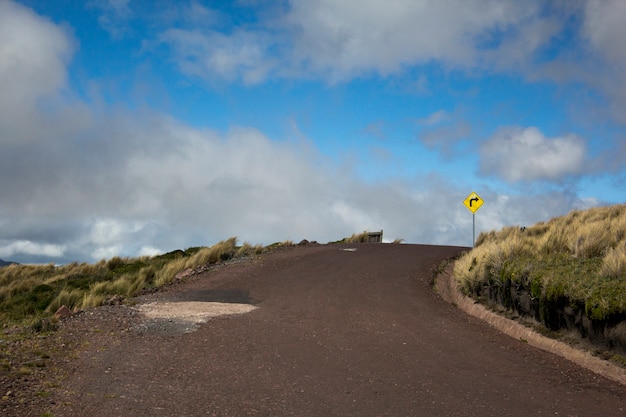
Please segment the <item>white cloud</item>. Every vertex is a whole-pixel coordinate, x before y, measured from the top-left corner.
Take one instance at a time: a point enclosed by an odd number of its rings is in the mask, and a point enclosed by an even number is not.
[[[585,17],[583,29],[583,33],[595,48],[599,50],[609,62],[614,62],[618,64],[622,67],[626,66],[626,51],[623,44],[623,40],[626,39],[626,27],[624,23],[626,20],[626,2],[619,0],[590,0],[585,3]]]
[[[471,68],[477,67],[490,70],[494,67],[510,69],[528,61],[534,52],[549,40],[561,28],[558,20],[542,15],[541,1],[530,0],[523,3],[513,0],[452,0],[444,2],[436,0],[398,0],[383,3],[369,0],[319,1],[291,0],[289,8],[281,9],[269,17],[265,14],[257,24],[217,32],[213,25],[197,26],[197,20],[193,21],[194,29],[171,28],[163,32],[159,41],[169,45],[179,66],[186,74],[214,80],[240,80],[250,85],[274,76],[285,77],[322,77],[332,82],[342,81],[373,72],[386,76],[403,71],[406,67],[437,61],[447,67]]]
[[[556,216],[565,214],[574,209],[584,210],[597,205],[597,202],[590,201],[578,198],[575,194],[565,191],[537,193],[530,190],[526,192],[513,195],[489,190],[478,190],[485,203],[476,214],[477,237],[479,231],[499,230],[507,226],[530,226],[542,221],[547,221]],[[469,211],[465,210],[467,216]]]
[[[365,72],[375,71],[383,75],[399,72],[406,65],[426,63],[435,60],[451,66],[472,67],[484,59],[483,50],[497,50],[502,37],[532,19],[542,21],[539,6],[540,2],[532,1],[525,2],[481,0],[470,1],[456,0],[443,2],[434,0],[401,0],[383,3],[374,1],[349,0],[340,2],[329,0],[313,2],[301,0],[294,0],[286,22],[297,30],[294,51],[295,60],[310,66],[315,70],[328,74],[331,79],[343,80]],[[535,32],[534,40],[525,42],[523,52],[530,53],[551,33],[544,30]]]
[[[122,241],[129,241],[135,233],[143,231],[145,225],[143,222],[135,221],[130,222],[112,218],[104,218],[95,220],[91,226],[91,229],[89,237],[89,242],[98,245],[109,245]]]
[[[118,222],[112,219],[104,219],[100,220],[97,220],[92,227],[91,237],[90,240],[97,244],[105,244],[119,239],[123,229],[122,225]]]
[[[562,23],[562,32],[556,36],[561,42],[551,46],[546,45],[554,56],[538,63],[534,67],[522,66],[520,72],[531,81],[547,79],[563,85],[578,86],[582,83],[587,88],[578,90],[571,105],[576,114],[572,117],[576,119],[585,119],[588,124],[598,124],[599,118],[613,120],[622,124],[626,123],[626,52],[621,42],[626,36],[626,28],[623,23],[626,19],[626,2],[619,0],[588,0],[586,1],[572,1],[554,2],[557,6],[555,10]]]
[[[443,122],[450,120],[451,116],[446,110],[441,109],[423,118],[418,119],[417,122],[420,125],[430,126],[437,125]]]
[[[170,29],[161,35],[160,41],[170,45],[173,50],[177,64],[185,74],[211,80],[241,81],[245,84],[256,84],[265,80],[275,67],[273,60],[269,55],[270,40],[267,35],[262,32],[251,33],[240,29],[233,34],[227,35],[214,31],[189,30],[179,29]]]
[[[0,95],[0,217],[3,238],[0,255],[17,261],[30,255],[64,261],[98,259],[117,255],[130,256],[212,243],[233,236],[254,243],[270,243],[284,239],[335,240],[363,230],[384,230],[386,239],[402,238],[411,243],[470,244],[463,233],[471,226],[471,217],[461,203],[468,191],[463,184],[434,175],[370,184],[361,180],[347,167],[327,161],[302,134],[292,140],[276,141],[254,128],[234,127],[227,134],[195,128],[166,116],[145,111],[77,108],[63,101],[67,61],[72,51],[72,39],[55,25],[13,2],[0,1],[0,76],[10,81]],[[267,48],[277,40],[255,37],[256,33],[234,30],[231,37],[215,32],[168,32],[186,72],[256,83],[272,72],[299,69],[307,63],[315,70],[339,78],[361,71],[394,72],[408,62],[439,59],[469,66],[476,62],[475,35],[519,21],[512,11],[522,8],[521,17],[535,9],[512,2],[482,2],[488,12],[462,2],[397,2],[407,7],[407,17],[396,8],[376,2],[294,3],[290,24],[303,30],[295,44],[299,49],[292,68],[275,68]],[[514,179],[553,178],[579,172],[585,146],[575,137],[547,138],[534,129],[520,129],[496,135],[482,148],[483,170]],[[545,196],[543,206],[530,205],[527,211],[511,218],[519,200],[500,201],[494,193],[480,194],[487,202],[482,211],[493,225],[499,222],[543,220],[547,213],[563,214],[574,202],[560,195]],[[385,50],[385,44],[373,41],[368,27],[404,48]],[[37,107],[43,96],[53,105],[45,109]],[[344,32],[348,34],[345,44],[332,44]],[[491,201],[499,201],[500,210],[491,212]],[[522,162],[523,157],[536,157],[535,162]],[[444,121],[442,113],[430,121]],[[370,56],[363,51],[368,40]]]
[[[320,78],[332,83],[349,81],[355,78],[376,74],[386,77],[403,74],[407,69],[435,63],[447,70],[520,75],[528,80],[549,79],[560,83],[583,82],[611,99],[611,117],[626,123],[626,53],[620,42],[626,35],[626,6],[622,0],[599,0],[545,3],[539,0],[518,1],[511,0],[397,0],[390,2],[351,0],[289,0],[289,6],[258,16],[258,21],[237,26],[216,24],[217,12],[201,7],[204,24],[188,16],[185,25],[163,30],[158,41],[169,46],[174,61],[186,75],[216,82],[241,82],[248,85],[261,83],[269,78]],[[424,74],[417,72],[415,90],[426,91]]]
[[[24,254],[36,256],[42,256],[55,258],[62,257],[67,247],[61,245],[45,244],[23,240],[17,240],[15,241],[11,241],[0,247],[0,257],[7,258],[11,257],[16,254]]]
[[[491,138],[480,145],[480,168],[482,173],[502,177],[508,181],[541,180],[551,180],[558,181],[568,176],[580,174],[583,172],[586,151],[584,142],[580,138],[573,135],[553,138],[547,138],[536,127],[523,128],[515,127],[501,129]]]
[[[165,253],[162,250],[154,247],[148,246],[143,246],[145,247],[141,247],[137,254],[139,256],[154,256]]]
[[[626,37],[626,2],[619,0],[590,0],[585,3],[583,33],[592,48],[592,55],[588,60],[591,65],[587,64],[585,79],[592,85],[597,85],[612,100],[611,105],[612,116],[622,123],[626,123],[626,48],[624,48],[623,41]]]
[[[366,207],[359,207],[341,200],[334,201],[329,208],[331,214],[347,225],[356,232],[360,232],[365,229],[376,230],[378,225],[380,224],[380,219],[374,219],[373,213],[366,211]]]
[[[626,53],[619,42],[625,35],[626,6],[622,0],[604,0],[547,2],[539,0],[396,0],[389,2],[354,0],[290,0],[287,7],[272,7],[248,22],[233,22],[216,11],[193,3],[187,7],[179,7],[178,20],[163,28],[155,42],[169,46],[171,58],[184,74],[215,82],[241,82],[247,85],[258,84],[270,78],[320,78],[331,83],[349,81],[355,78],[376,74],[384,77],[405,74],[406,70],[434,63],[446,70],[519,75],[528,80],[549,79],[560,83],[583,82],[610,98],[612,117],[626,123]],[[406,87],[428,92],[427,78],[416,70],[414,87]],[[107,10],[126,10],[108,5]],[[246,11],[253,14],[258,9],[252,7]]]
[[[113,245],[111,246],[103,246],[97,247],[94,251],[90,253],[91,259],[94,260],[109,259],[116,256],[120,256],[124,248],[120,245]]]
[[[128,20],[134,15],[129,5],[130,0],[91,0],[88,5],[97,9],[101,12],[101,14],[98,19],[99,25],[110,34],[113,39],[120,39],[126,35],[130,30],[128,24]]]
[[[47,153],[48,146],[41,149],[47,159],[55,158],[54,165],[64,165],[61,183],[57,174],[32,180],[21,187],[10,188],[0,196],[0,218],[5,236],[15,236],[3,246],[13,248],[0,254],[13,260],[21,260],[14,255],[32,253],[15,243],[34,231],[49,230],[29,240],[41,248],[36,254],[56,257],[58,262],[96,260],[118,256],[137,256],[193,246],[210,244],[232,236],[254,243],[270,244],[276,241],[305,239],[329,242],[365,230],[384,230],[386,240],[401,238],[411,243],[470,244],[464,233],[471,227],[471,218],[461,203],[468,191],[437,175],[367,185],[347,171],[327,161],[305,140],[276,142],[254,129],[238,128],[224,134],[195,129],[162,116],[130,114],[101,121],[85,134],[95,147],[66,147],[64,153]],[[543,208],[533,206],[518,219],[525,223],[543,219]],[[33,168],[29,165],[13,167],[11,173],[18,182]],[[490,223],[504,222],[512,212],[503,210],[490,219]],[[487,213],[493,196],[480,194],[489,200],[481,211]],[[0,163],[0,178],[8,178],[5,166]],[[95,161],[86,169],[80,160]],[[149,137],[151,146],[142,146]],[[514,210],[516,201],[506,207]]]
[[[49,21],[35,14],[31,10],[11,1],[1,1],[0,6],[0,78],[2,82],[2,91],[0,95],[0,125],[3,129],[0,133],[0,144],[15,144],[33,140],[46,126],[50,121],[40,115],[44,112],[39,108],[43,99],[48,99],[59,92],[66,84],[66,64],[73,50],[72,42],[64,31]]]

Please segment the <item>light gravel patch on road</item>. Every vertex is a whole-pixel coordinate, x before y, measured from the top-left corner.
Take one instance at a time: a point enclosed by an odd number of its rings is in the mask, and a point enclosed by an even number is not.
[[[174,336],[182,334],[194,332],[203,324],[213,318],[224,316],[229,316],[245,314],[254,310],[258,307],[248,304],[213,302],[200,302],[196,301],[184,302],[154,302],[141,304],[133,308],[137,310],[144,320],[133,328],[140,333],[144,333],[155,334],[163,336]]]
[[[152,302],[135,307],[139,312],[149,319],[182,320],[198,324],[207,322],[211,318],[227,315],[235,315],[248,313],[258,308],[252,305],[246,304],[211,302]]]

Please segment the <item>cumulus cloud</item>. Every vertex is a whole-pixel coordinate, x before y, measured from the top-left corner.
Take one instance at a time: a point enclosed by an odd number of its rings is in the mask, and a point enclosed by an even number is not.
[[[268,52],[271,45],[269,37],[261,32],[254,33],[243,30],[239,30],[232,34],[226,35],[216,31],[208,30],[203,31],[198,29],[191,30],[177,29],[169,29],[160,36],[160,42],[170,45],[174,52],[174,58],[177,64],[184,73],[188,75],[211,80],[221,80],[242,82],[246,84],[256,84],[266,79],[276,64]]]
[[[322,79],[332,84],[375,74],[384,77],[403,74],[410,68],[435,63],[445,70],[477,71],[500,74],[517,74],[529,80],[548,79],[562,83],[583,82],[611,100],[611,117],[623,123],[626,117],[626,54],[619,41],[625,37],[626,6],[619,0],[600,0],[546,3],[539,0],[518,1],[514,0],[396,0],[392,2],[322,0],[318,1],[290,0],[287,7],[276,7],[248,22],[221,24],[220,13],[193,3],[186,9],[199,8],[198,14],[181,13],[187,25],[163,28],[156,42],[168,47],[173,61],[186,75],[216,82],[241,82],[248,85],[257,84],[272,78]],[[426,77],[417,72],[415,86],[424,92]]]
[[[306,142],[275,142],[254,129],[237,128],[226,134],[194,129],[167,118],[135,118],[134,122],[114,118],[107,121],[103,137],[113,133],[121,135],[135,146],[113,141],[106,144],[111,154],[97,154],[98,146],[86,153],[84,148],[67,146],[62,154],[53,154],[57,166],[65,165],[61,175],[42,176],[11,189],[0,197],[0,213],[3,235],[12,236],[0,245],[2,255],[18,261],[29,255],[52,258],[57,262],[76,260],[95,260],[120,255],[135,256],[212,243],[233,236],[250,242],[267,244],[288,239],[297,240],[304,238],[325,242],[341,238],[363,230],[384,230],[387,239],[403,238],[409,241],[437,241],[459,244],[451,230],[453,219],[433,219],[423,195],[413,195],[416,184],[402,182],[390,187],[385,184],[369,185],[330,165]],[[33,160],[11,173],[18,179],[28,173],[29,165],[39,160]],[[81,157],[92,161],[97,157],[107,158],[87,169],[80,161]],[[424,193],[433,193],[431,179],[419,185]],[[140,147],[145,135],[151,138],[150,149]],[[1,178],[8,178],[4,163],[0,169]],[[449,204],[452,212],[459,211],[461,198],[456,207]],[[27,246],[23,236],[32,237]]]
[[[348,0],[343,1],[325,0],[319,1],[291,0],[287,9],[276,8],[273,16],[259,19],[261,23],[218,32],[212,23],[190,29],[168,29],[160,36],[160,42],[169,45],[179,66],[187,73],[209,79],[238,78],[247,83],[255,83],[272,76],[285,77],[322,77],[332,82],[344,81],[364,74],[377,73],[384,76],[401,72],[408,66],[437,61],[449,67],[490,69],[496,62],[498,67],[511,68],[529,60],[530,56],[556,33],[560,27],[558,20],[543,16],[540,1],[530,0],[522,3],[512,0],[453,0],[444,2],[433,0],[400,0],[384,3],[370,1]]]
[[[590,0],[585,3],[583,34],[598,51],[610,62],[616,63],[623,68],[626,66],[626,52],[623,46],[622,40],[626,38],[626,27],[623,25],[626,18],[626,3],[619,0]]]
[[[364,230],[384,230],[386,240],[401,238],[409,242],[469,245],[471,218],[461,203],[468,191],[437,175],[369,184],[327,161],[305,139],[274,141],[255,129],[235,128],[225,134],[194,128],[162,115],[133,113],[126,115],[94,115],[93,120],[103,119],[63,146],[62,152],[49,152],[54,146],[39,145],[41,156],[33,152],[27,163],[6,168],[7,164],[0,164],[0,185],[4,191],[0,197],[0,222],[5,239],[0,245],[1,257],[21,261],[36,255],[43,261],[67,262],[72,260],[93,261],[118,255],[135,256],[212,243],[233,236],[254,243],[270,244],[276,241],[306,239],[327,242]],[[46,161],[51,168],[35,178],[29,176],[33,166]],[[541,219],[534,208],[518,220],[528,222]],[[7,178],[12,178],[21,186],[11,188]],[[501,219],[500,214],[489,221]],[[492,199],[488,192],[483,198]]]
[[[326,74],[332,79],[341,80],[372,71],[385,75],[395,73],[410,65],[439,61],[451,67],[472,67],[489,58],[495,50],[499,53],[509,50],[509,45],[504,45],[503,40],[516,39],[517,50],[526,54],[531,53],[555,31],[544,29],[546,19],[540,14],[540,2],[534,1],[527,2],[482,0],[464,1],[399,0],[391,3],[367,2],[352,0],[340,2],[329,0],[315,2],[294,0],[285,21],[296,30],[296,46],[293,51],[295,60]],[[529,21],[536,22],[535,28],[524,29]]]
[[[601,90],[612,99],[612,115],[622,123],[626,123],[626,51],[623,45],[623,39],[626,39],[626,27],[624,23],[626,19],[626,3],[619,0],[591,0],[585,3],[583,31],[583,36],[588,40],[591,47],[592,56],[589,62],[593,63],[587,70],[585,77],[591,85],[599,85]]]
[[[211,243],[233,236],[255,243],[304,238],[326,242],[364,230],[384,230],[386,239],[402,238],[413,243],[470,244],[464,237],[472,221],[461,202],[470,190],[436,174],[372,184],[358,178],[349,168],[328,160],[302,135],[278,141],[253,128],[235,126],[225,133],[194,127],[162,114],[138,110],[87,108],[67,91],[66,72],[73,49],[73,39],[58,26],[11,1],[0,1],[0,78],[7,81],[0,96],[0,222],[1,229],[0,256],[14,260],[88,261],[117,255],[134,256]],[[435,59],[470,65],[476,62],[475,40],[474,36],[492,28],[507,27],[536,9],[516,2],[482,2],[486,12],[465,2],[398,2],[395,6],[405,6],[407,17],[398,8],[371,2],[295,2],[281,25],[299,29],[290,58],[292,72],[306,65],[335,79],[362,71],[394,72],[406,63]],[[205,28],[197,32],[165,31],[163,41],[172,45],[186,73],[254,83],[285,69],[271,62],[275,40],[256,36],[257,32],[234,29],[228,36]],[[584,156],[584,144],[575,137],[546,138],[535,129],[512,129],[494,136],[481,149],[483,170],[514,180],[549,178],[578,173]],[[487,202],[481,213],[501,207],[485,218],[494,224],[519,203],[514,197],[503,202],[493,193],[480,193]],[[524,223],[545,219],[543,208],[531,207],[517,219]],[[407,50],[389,48],[366,33],[369,26],[379,36]],[[573,202],[561,196],[553,196],[561,213]],[[431,127],[446,122],[445,113],[430,116]],[[116,2],[123,12],[129,2]],[[524,157],[536,158],[534,162],[521,162]]]
[[[63,172],[21,182],[33,165],[45,158],[32,159],[11,173],[24,187],[11,188],[0,196],[0,219],[3,235],[12,237],[0,243],[0,255],[20,262],[32,254],[59,262],[78,260],[93,261],[118,255],[136,256],[213,243],[232,236],[254,243],[270,244],[276,241],[306,239],[327,242],[364,230],[384,230],[386,240],[401,238],[408,242],[469,245],[471,219],[461,202],[468,191],[437,175],[369,184],[327,161],[307,141],[274,141],[258,131],[250,128],[236,128],[225,134],[193,128],[163,116],[131,114],[108,119],[86,131],[85,136],[59,153],[48,153],[48,146],[40,151]],[[540,207],[533,207],[516,219],[527,224],[544,218]],[[488,214],[494,197],[487,193],[482,198],[490,199],[482,211]],[[82,141],[99,141],[98,146],[86,148]],[[3,163],[0,167],[0,179],[9,175]],[[501,213],[497,213],[489,222],[505,221]],[[118,135],[125,141],[105,140]],[[8,180],[0,180],[3,191]],[[79,161],[99,161],[90,165]]]
[[[480,169],[483,174],[495,175],[509,181],[553,180],[558,181],[565,177],[582,173],[586,150],[584,141],[575,135],[551,138],[547,138],[535,127],[523,128],[519,127],[501,128],[492,138],[480,144]]]
[[[626,53],[620,42],[626,35],[626,30],[623,24],[626,18],[626,3],[619,0],[590,0],[588,1],[576,1],[554,2],[556,13],[562,23],[561,32],[555,37],[561,42],[553,45],[547,42],[543,48],[547,53],[543,60],[538,60],[533,67],[523,66],[521,73],[530,80],[547,79],[561,84],[584,85],[587,89],[580,90],[572,104],[578,119],[589,118],[589,108],[593,107],[594,124],[599,117],[614,120],[622,124],[626,123]]]
[[[61,245],[45,244],[23,240],[15,240],[17,241],[5,242],[0,241],[0,256],[7,258],[14,256],[16,254],[22,254],[40,256],[54,258],[62,256],[65,250],[65,247]]]
[[[15,144],[41,138],[40,132],[45,129],[48,119],[42,108],[43,101],[57,95],[66,85],[66,65],[73,51],[73,42],[65,32],[51,22],[37,15],[30,10],[12,1],[2,1],[0,5],[0,78],[3,82],[0,98],[0,125],[2,129],[0,136],[0,144]]]
[[[435,64],[447,71],[452,70],[519,75],[530,81],[548,79],[562,83],[583,82],[611,100],[611,116],[624,124],[626,117],[626,54],[619,41],[626,36],[623,22],[626,17],[626,7],[621,0],[560,1],[556,2],[503,0],[396,0],[389,2],[350,0],[289,0],[284,7],[273,7],[261,14],[249,3],[238,3],[237,7],[250,7],[245,14],[254,16],[248,21],[233,23],[217,11],[192,2],[178,8],[176,23],[163,24],[154,43],[167,46],[169,57],[185,75],[214,82],[241,82],[250,86],[274,78],[321,79],[330,83],[347,82],[358,77],[404,75],[409,69],[426,64]],[[97,3],[113,17],[128,14],[128,3],[122,0]],[[414,85],[417,90],[428,91],[425,75],[416,71]]]

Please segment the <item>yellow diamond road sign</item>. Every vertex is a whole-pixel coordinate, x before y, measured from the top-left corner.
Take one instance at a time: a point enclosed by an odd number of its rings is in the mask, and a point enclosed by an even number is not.
[[[484,201],[477,193],[473,192],[467,196],[463,203],[472,213],[475,213],[484,203]]]

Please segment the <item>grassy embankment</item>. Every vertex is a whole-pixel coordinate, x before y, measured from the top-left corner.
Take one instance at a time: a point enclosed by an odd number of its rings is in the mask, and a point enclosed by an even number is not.
[[[32,325],[34,330],[41,326],[42,320],[50,319],[58,308],[65,305],[71,309],[84,309],[100,305],[115,295],[130,297],[145,289],[158,288],[173,281],[177,273],[188,268],[193,268],[234,258],[258,254],[269,249],[258,245],[254,246],[245,243],[241,246],[236,246],[236,238],[231,238],[209,247],[190,248],[184,251],[179,250],[153,257],[126,258],[116,257],[93,264],[81,263],[72,263],[64,266],[44,265],[11,265],[0,269],[0,321],[5,327],[11,325]]]
[[[475,248],[456,261],[454,274],[461,287],[467,294],[490,299],[518,312],[532,316],[553,330],[566,327],[568,320],[584,333],[598,327],[598,323],[615,325],[626,320],[626,204],[574,212],[526,228],[516,227],[507,227],[498,232],[483,233],[478,237]]]

